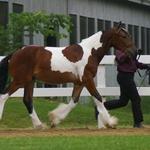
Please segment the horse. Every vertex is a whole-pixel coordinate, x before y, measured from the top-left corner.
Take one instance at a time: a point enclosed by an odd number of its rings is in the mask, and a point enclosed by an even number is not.
[[[0,119],[2,119],[3,112],[5,103],[10,96],[17,90],[20,88],[24,88],[24,92],[23,101],[26,107],[30,117],[34,128],[42,128],[43,125],[38,116],[34,108],[32,99],[33,95],[34,83],[36,80],[40,80],[46,83],[51,84],[73,83],[73,89],[71,99],[68,104],[61,104],[55,109],[49,113],[52,128],[54,127],[62,121],[77,104],[79,100],[80,94],[83,88],[86,87],[89,92],[95,99],[95,103],[99,112],[98,123],[99,121],[99,128],[106,127],[114,127],[117,123],[117,119],[109,114],[105,108],[103,104],[102,98],[97,90],[93,79],[96,75],[99,64],[102,59],[109,49],[113,47],[120,50],[125,52],[131,58],[136,48],[129,34],[125,29],[118,25],[107,30],[103,32],[100,31],[76,44],[71,45],[64,47],[47,47],[35,45],[31,45],[25,46],[18,50],[10,54],[3,59],[0,63]],[[6,87],[8,75],[10,75],[13,80]]]

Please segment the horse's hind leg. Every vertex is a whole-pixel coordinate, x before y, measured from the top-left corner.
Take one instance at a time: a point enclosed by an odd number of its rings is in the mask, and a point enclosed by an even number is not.
[[[51,125],[51,127],[54,127],[58,124],[64,119],[66,118],[66,117],[76,105],[79,99],[80,94],[83,88],[83,86],[81,85],[74,85],[72,96],[72,97],[69,103],[67,104],[61,104],[55,109],[51,112],[49,114]]]
[[[17,85],[15,81],[14,81],[10,83],[9,87],[5,90],[4,94],[0,95],[0,121],[2,118],[4,107],[5,104],[10,95],[14,93],[20,86],[18,83]]]
[[[2,118],[3,112],[5,103],[9,97],[10,96],[6,93],[7,94],[2,94],[0,97],[0,121]]]
[[[33,98],[32,100],[33,96],[33,91],[34,83],[35,82],[31,81],[27,83],[24,88],[24,94],[23,101],[27,109],[32,121],[32,123],[35,129],[36,128],[41,128],[43,127],[41,121],[39,119],[33,106]]]

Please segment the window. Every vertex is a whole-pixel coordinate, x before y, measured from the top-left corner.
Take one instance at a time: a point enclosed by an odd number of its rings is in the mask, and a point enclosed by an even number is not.
[[[51,46],[56,47],[57,45],[57,41],[56,37],[52,36],[48,36],[45,40],[45,45],[47,46]]]
[[[13,12],[15,13],[19,13],[23,12],[23,5],[19,4],[13,3]]]
[[[139,27],[135,25],[134,28],[134,40],[136,47],[139,47]]]
[[[5,28],[8,22],[8,2],[0,2],[0,25],[5,26]]]
[[[147,54],[150,54],[150,28],[147,28]]]
[[[104,20],[98,19],[97,22],[97,27],[98,31],[104,31]]]
[[[88,37],[94,34],[95,32],[95,25],[94,18],[88,18]]]
[[[86,17],[80,16],[80,40],[85,39],[87,36],[87,21]]]
[[[129,23],[128,27],[128,31],[134,41],[133,29],[133,25],[130,25]]]
[[[23,12],[23,5],[19,4],[13,3],[13,12],[15,13],[19,13]],[[18,38],[18,42],[22,43],[22,46],[24,44],[23,39],[23,32],[22,35],[21,34]],[[33,38],[31,35],[30,39],[30,43],[34,43],[33,42]],[[14,42],[15,42],[15,41],[14,40]],[[31,41],[32,41],[32,42],[31,42]]]
[[[146,31],[144,27],[141,27],[141,47],[143,51],[144,49],[144,54],[146,54]]]
[[[111,21],[109,21],[105,20],[105,30],[107,30],[111,28]]]
[[[74,44],[77,43],[77,17],[78,16],[74,15],[71,14],[70,16],[72,20],[73,25],[72,32],[70,34],[70,44]]]
[[[118,22],[113,22],[113,24],[115,27],[118,26]]]
[[[109,21],[105,20],[105,30],[107,30],[111,28],[111,21]],[[111,48],[107,53],[106,55],[111,55],[113,53],[113,49]]]

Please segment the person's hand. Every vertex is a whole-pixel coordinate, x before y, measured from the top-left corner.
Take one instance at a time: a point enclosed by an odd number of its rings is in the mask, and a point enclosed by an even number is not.
[[[149,71],[150,71],[150,65],[147,65],[146,69]]]
[[[138,55],[140,55],[144,52],[143,51],[142,49],[138,49],[137,52]]]

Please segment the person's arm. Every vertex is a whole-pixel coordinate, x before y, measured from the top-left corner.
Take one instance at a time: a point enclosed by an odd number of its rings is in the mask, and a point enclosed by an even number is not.
[[[136,64],[137,68],[142,69],[146,69],[150,70],[150,66],[146,64],[144,64],[140,62],[139,63],[137,59],[136,61]]]

